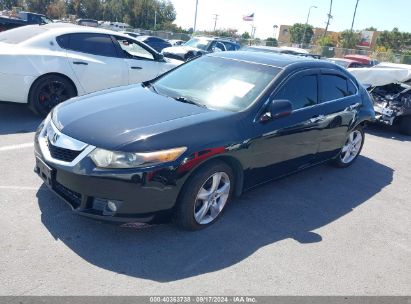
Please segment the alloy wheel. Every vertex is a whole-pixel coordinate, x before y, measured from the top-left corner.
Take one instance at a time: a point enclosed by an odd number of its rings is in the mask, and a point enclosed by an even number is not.
[[[346,142],[341,151],[340,156],[341,161],[345,164],[349,164],[350,163],[356,158],[359,153],[360,152],[362,143],[363,137],[361,132],[357,130],[353,130],[349,135]]]
[[[194,205],[194,217],[197,223],[201,225],[205,225],[208,224],[218,217],[227,202],[230,193],[230,189],[231,185],[229,176],[224,172],[216,172],[206,180],[206,181],[201,187],[197,195],[195,204]]]

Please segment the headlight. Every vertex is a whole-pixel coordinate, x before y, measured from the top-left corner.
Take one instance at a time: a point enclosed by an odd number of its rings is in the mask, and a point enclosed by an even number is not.
[[[184,153],[188,149],[185,147],[180,147],[167,150],[155,151],[156,152],[138,153],[116,152],[97,148],[90,153],[90,157],[96,165],[101,168],[119,168],[117,169],[134,168],[139,167],[143,165],[150,165],[174,161],[175,160]]]

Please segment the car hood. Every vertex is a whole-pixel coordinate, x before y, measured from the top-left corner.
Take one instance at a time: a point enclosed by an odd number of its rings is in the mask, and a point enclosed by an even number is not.
[[[194,52],[202,51],[200,49],[188,46],[175,46],[173,47],[168,47],[162,50],[163,54],[168,54],[166,53],[172,54],[183,55],[189,52],[190,51],[196,51]]]
[[[229,114],[231,112],[214,111],[194,105],[183,103],[155,93],[139,84],[100,92],[72,99],[56,107],[52,114],[53,122],[62,133],[81,141],[94,146],[111,150],[128,151],[162,149],[169,148],[179,145],[183,145],[186,139],[183,134],[179,137],[178,132],[191,126],[214,120]]]

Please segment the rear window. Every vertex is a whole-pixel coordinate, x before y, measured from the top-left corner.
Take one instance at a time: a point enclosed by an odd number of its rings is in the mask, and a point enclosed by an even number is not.
[[[34,37],[44,33],[48,30],[45,28],[41,26],[23,26],[25,27],[21,27],[14,29],[13,29],[6,31],[0,33],[0,42],[4,43],[13,44],[18,44],[23,42]]]

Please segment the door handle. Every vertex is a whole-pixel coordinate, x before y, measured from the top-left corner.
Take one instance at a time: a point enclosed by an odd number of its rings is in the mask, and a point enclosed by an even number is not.
[[[144,68],[138,66],[134,66],[130,68],[133,69],[140,70]]]
[[[319,115],[312,117],[309,121],[312,123],[317,123],[325,120],[325,115]]]
[[[87,65],[89,64],[85,62],[75,61],[74,60],[73,64],[78,65]]]

